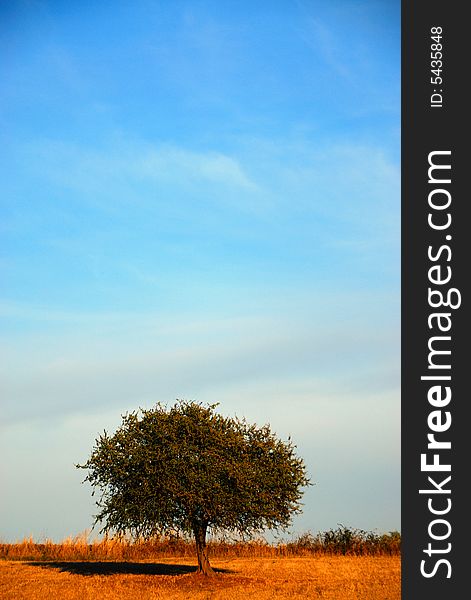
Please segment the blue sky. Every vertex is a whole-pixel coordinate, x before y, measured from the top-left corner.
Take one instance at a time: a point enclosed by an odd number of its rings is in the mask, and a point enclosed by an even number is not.
[[[27,535],[60,539],[91,527],[94,504],[73,463],[85,460],[100,430],[118,427],[121,413],[159,401],[170,404],[177,398],[220,403],[220,412],[271,425],[280,437],[292,436],[315,484],[305,495],[304,513],[294,521],[293,532],[326,530],[339,524],[384,532],[400,528],[400,3],[387,1],[200,1],[69,2],[31,0],[4,3],[0,9],[1,298],[0,302],[3,481],[7,482],[1,499],[0,538],[13,541]]]

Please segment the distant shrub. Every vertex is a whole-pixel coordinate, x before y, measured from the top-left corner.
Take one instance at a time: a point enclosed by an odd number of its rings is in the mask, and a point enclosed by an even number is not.
[[[387,534],[378,534],[340,525],[337,529],[333,529],[314,535],[309,532],[301,534],[292,542],[286,543],[286,548],[289,554],[317,554],[315,553],[342,555],[379,555],[386,554],[391,555],[400,553],[401,543],[400,533],[395,531]]]

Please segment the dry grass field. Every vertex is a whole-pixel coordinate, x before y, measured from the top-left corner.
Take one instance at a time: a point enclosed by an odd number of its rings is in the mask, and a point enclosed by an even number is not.
[[[400,556],[319,556],[293,558],[246,558],[212,559],[212,565],[219,570],[214,578],[206,578],[195,573],[196,562],[186,557],[163,558],[156,561],[123,562],[111,561],[0,561],[0,597],[5,600],[77,600],[98,599],[107,600],[124,599],[201,600],[286,599],[319,598],[326,600],[400,600]]]
[[[400,600],[400,535],[395,533],[378,536],[365,532],[341,527],[314,537],[306,533],[290,543],[271,545],[263,540],[235,543],[213,540],[208,545],[211,563],[217,574],[208,578],[197,574],[194,543],[189,540],[160,538],[141,542],[106,538],[89,543],[87,533],[56,543],[46,540],[39,544],[31,538],[12,544],[0,542],[0,599],[5,600],[110,600],[125,599],[197,600],[290,599],[321,598],[325,600]]]

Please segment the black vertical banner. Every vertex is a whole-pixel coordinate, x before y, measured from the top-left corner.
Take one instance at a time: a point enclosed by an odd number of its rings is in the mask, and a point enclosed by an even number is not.
[[[467,407],[471,402],[465,379],[467,372],[471,377],[471,363],[467,365],[469,325],[469,268],[471,231],[467,216],[471,198],[464,183],[471,169],[466,166],[470,153],[465,144],[470,116],[465,111],[469,50],[469,24],[465,16],[466,3],[455,1],[414,0],[402,2],[402,364],[402,597],[407,600],[452,600],[467,597],[465,578],[469,572],[469,521],[464,517],[471,498],[466,485],[469,469],[467,465],[471,440]]]

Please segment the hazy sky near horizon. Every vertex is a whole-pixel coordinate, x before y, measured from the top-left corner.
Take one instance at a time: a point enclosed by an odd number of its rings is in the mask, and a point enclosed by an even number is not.
[[[343,525],[378,531],[400,530],[400,2],[387,0],[237,1],[88,1],[20,0],[0,5],[0,210],[1,456],[0,539],[11,541],[30,535],[58,540],[91,527],[96,507],[74,464],[85,461],[99,432],[117,428],[122,413],[160,401],[171,405],[177,398],[219,404],[219,411],[262,424],[268,422],[281,438],[291,435],[315,485],[304,494],[304,513],[294,521],[293,532],[317,531]]]

